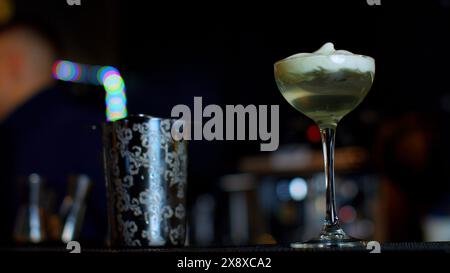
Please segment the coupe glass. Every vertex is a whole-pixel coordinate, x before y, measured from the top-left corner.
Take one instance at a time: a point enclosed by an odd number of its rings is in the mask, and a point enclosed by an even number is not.
[[[373,58],[361,55],[335,54],[331,55],[319,55],[295,56],[276,62],[274,66],[275,79],[279,89],[284,98],[296,109],[310,118],[319,126],[322,141],[324,161],[326,192],[326,210],[325,219],[322,230],[317,238],[303,243],[294,243],[291,247],[304,248],[358,247],[364,247],[365,243],[346,234],[340,226],[336,208],[335,195],[334,168],[334,151],[336,127],[341,118],[350,112],[362,101],[369,91],[374,80],[375,62]]]

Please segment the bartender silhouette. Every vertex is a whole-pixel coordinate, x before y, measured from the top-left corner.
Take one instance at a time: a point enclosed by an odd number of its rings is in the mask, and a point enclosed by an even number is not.
[[[90,104],[76,96],[71,88],[59,86],[52,79],[52,65],[58,57],[58,47],[49,33],[36,25],[23,22],[14,22],[0,28],[0,215],[1,219],[0,232],[0,245],[12,244],[13,226],[17,211],[17,179],[36,173],[44,178],[46,186],[54,191],[56,198],[54,205],[56,211],[67,191],[67,183],[69,175],[86,174],[93,180],[94,184],[90,201],[88,205],[84,228],[81,237],[92,241],[102,241],[106,235],[106,222],[104,184],[102,173],[100,131],[91,129],[93,125],[103,121],[104,117],[101,105]]]

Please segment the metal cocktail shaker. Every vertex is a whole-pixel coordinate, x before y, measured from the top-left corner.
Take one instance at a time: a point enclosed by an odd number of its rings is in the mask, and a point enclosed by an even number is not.
[[[104,160],[108,199],[108,213],[111,245],[117,247],[134,247],[180,245],[184,245],[186,235],[186,188],[187,166],[187,142],[183,140],[177,141],[172,138],[171,129],[176,120],[156,118],[143,115],[136,115],[114,122],[106,123],[103,128],[104,148]]]

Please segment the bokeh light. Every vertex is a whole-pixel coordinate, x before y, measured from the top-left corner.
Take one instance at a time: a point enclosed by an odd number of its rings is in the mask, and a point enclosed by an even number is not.
[[[103,83],[106,90],[109,94],[120,92],[122,92],[124,89],[124,84],[123,80],[121,76],[117,74],[111,74],[107,76],[106,76]]]
[[[57,61],[53,66],[53,76],[57,79],[65,81],[71,81],[76,82],[80,80],[82,72],[81,70],[81,66],[78,64],[68,61]]]
[[[300,201],[306,198],[308,192],[308,188],[306,180],[302,178],[298,177],[293,179],[292,179],[289,184],[289,193],[292,199],[296,201]]]
[[[105,67],[100,67],[98,71],[97,72],[97,78],[98,82],[103,83],[105,82],[106,77],[107,77],[114,74],[121,76],[120,75],[119,71],[115,68],[110,66],[103,66]]]
[[[307,129],[306,134],[308,141],[312,142],[313,143],[319,143],[321,140],[321,136],[320,131],[318,126],[313,124],[314,125],[310,125]]]
[[[105,100],[106,104],[106,116],[108,121],[113,121],[124,118],[127,116],[125,85],[124,81],[118,70],[111,66],[102,66],[81,64],[65,60],[59,60],[54,63],[52,71],[54,78],[59,80],[80,83],[102,85],[106,92]]]

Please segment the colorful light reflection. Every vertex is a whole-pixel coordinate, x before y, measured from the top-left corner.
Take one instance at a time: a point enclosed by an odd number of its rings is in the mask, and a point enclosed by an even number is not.
[[[108,121],[113,121],[127,117],[126,98],[126,93],[125,84],[122,77],[117,69],[111,66],[101,66],[81,64],[65,60],[59,60],[54,63],[52,71],[55,79],[66,81],[89,84],[102,85],[106,92],[106,115]]]

